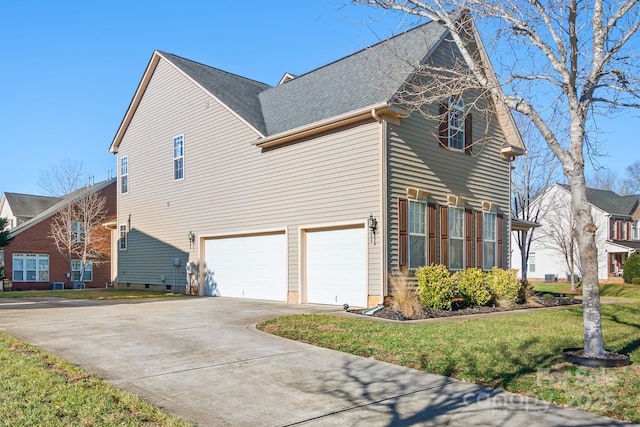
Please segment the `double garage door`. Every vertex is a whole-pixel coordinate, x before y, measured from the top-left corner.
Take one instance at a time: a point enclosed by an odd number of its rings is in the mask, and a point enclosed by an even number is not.
[[[287,301],[287,236],[283,233],[210,239],[205,242],[205,260],[206,264],[205,295],[237,297],[282,301]],[[304,232],[304,253],[306,281],[306,302],[310,303],[366,306],[366,236],[364,227],[327,230],[309,231]]]

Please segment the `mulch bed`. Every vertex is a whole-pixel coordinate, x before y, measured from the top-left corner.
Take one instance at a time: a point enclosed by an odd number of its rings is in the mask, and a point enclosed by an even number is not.
[[[452,306],[451,310],[440,310],[424,307],[422,314],[412,318],[407,318],[403,316],[398,317],[398,313],[391,308],[386,306],[367,317],[375,317],[393,320],[412,320],[458,316],[520,310],[533,308],[548,307],[571,305],[581,304],[582,300],[571,297],[544,297],[534,296],[529,303],[521,304],[512,304],[500,306],[478,306],[466,307],[460,302],[455,302]],[[363,314],[364,309],[349,309],[348,312],[356,314]]]

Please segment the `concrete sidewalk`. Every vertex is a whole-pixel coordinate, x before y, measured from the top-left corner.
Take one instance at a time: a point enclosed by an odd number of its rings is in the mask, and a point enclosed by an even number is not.
[[[607,426],[628,424],[535,400],[373,360],[315,347],[262,333],[254,328],[254,323],[283,314],[332,312],[336,307],[288,304],[225,298],[185,298],[176,300],[90,301],[50,299],[18,300],[0,299],[0,330],[8,333],[73,362],[120,387],[135,393],[170,412],[202,426],[278,426],[301,425],[337,426],[354,425],[381,426],[438,425],[463,426]]]

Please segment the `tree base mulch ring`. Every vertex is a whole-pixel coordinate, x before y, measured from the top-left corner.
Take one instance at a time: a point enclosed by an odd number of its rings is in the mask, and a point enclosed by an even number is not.
[[[562,350],[563,359],[575,365],[583,366],[595,368],[602,367],[620,367],[629,366],[631,363],[629,355],[613,352],[607,350],[604,358],[596,358],[585,356],[583,348],[567,348]]]
[[[499,312],[521,310],[533,308],[561,306],[582,304],[582,300],[571,297],[541,297],[535,296],[529,303],[521,304],[513,304],[486,306],[465,306],[461,301],[455,301],[450,310],[439,310],[426,307],[416,316],[410,317],[406,317],[404,313],[399,314],[389,306],[385,306],[368,316],[393,320],[413,320],[459,316]],[[363,315],[364,309],[348,309],[348,312]]]

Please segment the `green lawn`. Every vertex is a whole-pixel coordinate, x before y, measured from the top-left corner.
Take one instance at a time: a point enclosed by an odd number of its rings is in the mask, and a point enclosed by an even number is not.
[[[0,292],[0,298],[24,298],[47,297],[55,297],[71,299],[107,300],[120,299],[158,298],[159,297],[165,298],[187,296],[184,294],[176,294],[168,292],[163,292],[142,290],[128,289],[99,288],[97,289],[71,290],[64,290],[24,291]]]
[[[605,342],[608,349],[630,354],[633,365],[624,368],[606,369],[579,368],[564,362],[560,356],[562,348],[582,346],[582,307],[534,312],[521,312],[493,318],[460,320],[447,322],[418,324],[379,322],[356,316],[348,318],[325,315],[301,315],[278,318],[258,325],[261,330],[295,340],[459,379],[491,387],[497,387],[549,401],[616,418],[640,422],[640,409],[637,402],[640,387],[640,297],[634,304],[603,305],[603,325]],[[604,293],[625,293],[615,288],[604,287]]]
[[[76,366],[0,332],[0,421],[0,425],[26,426],[31,425],[54,426],[79,426],[83,425],[108,426],[187,426],[192,425],[183,420],[172,416],[131,394],[123,391],[85,372]]]

